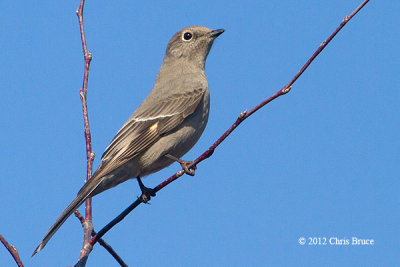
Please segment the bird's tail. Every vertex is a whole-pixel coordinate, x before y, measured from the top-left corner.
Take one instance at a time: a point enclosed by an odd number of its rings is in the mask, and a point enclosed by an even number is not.
[[[77,196],[71,203],[63,212],[56,221],[51,227],[35,250],[32,255],[33,256],[38,252],[44,248],[47,243],[72,213],[81,206],[84,202],[97,187],[101,181],[100,177],[93,177],[82,187]]]

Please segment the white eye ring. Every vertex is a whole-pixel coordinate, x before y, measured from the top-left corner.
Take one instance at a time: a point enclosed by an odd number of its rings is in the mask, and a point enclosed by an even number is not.
[[[182,40],[185,41],[190,41],[193,37],[193,33],[189,31],[187,31],[183,33],[182,36]]]

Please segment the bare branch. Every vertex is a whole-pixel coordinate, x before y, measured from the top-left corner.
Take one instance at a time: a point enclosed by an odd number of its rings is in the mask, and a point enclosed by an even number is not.
[[[91,178],[92,174],[93,163],[95,155],[92,150],[91,143],[91,135],[90,131],[88,114],[87,105],[87,91],[89,71],[90,63],[92,59],[92,54],[87,50],[86,39],[84,30],[83,17],[83,10],[85,1],[81,0],[80,5],[76,12],[78,17],[80,29],[84,59],[85,64],[84,67],[84,71],[83,84],[80,90],[80,96],[82,104],[83,115],[84,121],[84,129],[86,145],[87,165],[87,169],[86,182]],[[91,198],[86,199],[85,214],[85,220],[83,224],[84,232],[84,240],[80,255],[80,259],[87,248],[87,245],[91,237],[91,233],[93,229],[92,222],[92,205]]]
[[[98,243],[106,249],[114,258],[120,265],[121,266],[126,267],[124,266],[128,266],[123,260],[115,251],[109,244],[102,239],[100,239],[99,238]],[[96,232],[94,230],[92,233],[92,236],[95,236],[96,234]]]
[[[16,248],[8,243],[2,235],[0,233],[0,240],[9,252],[14,259],[14,260],[19,267],[23,267],[24,266],[22,262],[19,257],[19,254]]]
[[[108,243],[101,238],[98,241],[98,243],[106,249],[111,255],[121,266],[127,266],[127,265],[123,260]],[[77,218],[78,218],[82,225],[83,226],[85,222],[85,220],[78,210],[77,209],[74,213]],[[92,230],[91,236],[94,236],[98,234],[94,231],[96,230]]]
[[[84,66],[84,71],[83,84],[80,90],[80,95],[82,106],[84,122],[84,129],[86,145],[87,165],[87,173],[86,182],[91,179],[95,154],[92,150],[91,141],[91,136],[87,105],[87,91],[89,72],[90,64],[92,59],[92,55],[90,51],[88,51],[87,47],[83,21],[83,11],[85,0],[81,0],[79,7],[76,11],[79,22],[82,45],[85,65]],[[94,231],[92,223],[92,203],[91,198],[86,199],[85,212],[85,218],[77,211],[75,211],[75,215],[80,221],[84,230],[84,240],[79,259],[79,266],[85,266],[87,259],[87,257],[92,249],[92,245],[88,242],[91,240],[91,236],[95,236],[96,232]],[[121,266],[127,266],[125,262],[120,257],[107,242],[102,239],[97,240],[114,258]]]
[[[341,23],[336,29],[319,47],[299,71],[285,86],[273,95],[260,103],[249,111],[246,110],[241,113],[236,120],[222,136],[201,155],[192,162],[193,163],[187,167],[195,166],[212,155],[215,150],[238,126],[246,119],[261,108],[277,98],[290,92],[295,81],[300,77],[313,61],[330,42],[343,27],[369,2],[369,0],[365,0],[362,4],[353,11],[350,15],[345,17]],[[140,204],[146,202],[143,195],[135,201],[118,216],[97,233],[90,242],[92,246],[107,232],[115,225],[118,223]],[[186,172],[182,169],[164,181],[153,189],[156,193],[157,192],[180,177]]]

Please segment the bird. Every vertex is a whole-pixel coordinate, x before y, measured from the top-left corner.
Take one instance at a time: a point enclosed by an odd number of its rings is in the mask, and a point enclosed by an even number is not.
[[[202,26],[190,26],[175,33],[168,43],[163,61],[151,91],[118,132],[103,153],[99,167],[79,191],[77,196],[52,225],[32,255],[43,249],[51,238],[73,212],[81,206],[85,200],[128,180],[136,178],[143,195],[154,196],[155,192],[143,185],[141,178],[159,171],[177,161],[187,174],[194,175],[194,169],[189,162],[179,159],[193,147],[200,137],[204,130],[208,121],[210,105],[210,97],[208,83],[205,72],[205,62],[215,39],[225,31],[224,29],[213,30]]]

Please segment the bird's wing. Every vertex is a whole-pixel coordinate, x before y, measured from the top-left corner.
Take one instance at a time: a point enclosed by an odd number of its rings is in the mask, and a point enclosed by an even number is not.
[[[162,136],[178,127],[184,120],[184,119],[195,111],[204,94],[205,90],[201,88],[187,92],[174,94],[156,103],[150,108],[135,112],[134,116],[129,119],[122,127],[106,149],[102,157],[102,162],[100,170],[102,176],[117,168],[143,151],[156,142]]]

